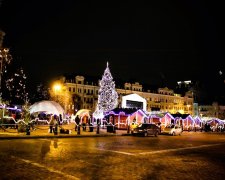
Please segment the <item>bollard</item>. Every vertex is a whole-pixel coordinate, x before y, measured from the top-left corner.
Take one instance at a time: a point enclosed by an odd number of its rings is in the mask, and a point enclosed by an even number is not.
[[[99,126],[101,125],[97,124],[97,129],[96,134],[99,134]]]
[[[130,125],[128,125],[127,130],[127,134],[130,134]]]
[[[57,135],[58,133],[58,125],[56,123],[54,130],[54,135]]]
[[[93,132],[93,124],[90,124],[89,127],[89,132]]]
[[[78,123],[78,125],[77,129],[78,127],[77,131],[77,135],[80,135],[80,125]]]
[[[116,128],[113,124],[113,133],[116,133]]]
[[[30,126],[29,123],[26,127],[26,135],[30,135]]]

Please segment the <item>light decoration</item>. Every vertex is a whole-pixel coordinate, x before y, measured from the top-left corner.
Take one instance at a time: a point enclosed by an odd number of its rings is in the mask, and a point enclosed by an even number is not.
[[[18,103],[26,103],[28,100],[28,94],[26,90],[26,80],[27,78],[23,69],[22,68],[18,68],[15,73],[12,74],[9,78],[10,79],[5,80],[7,90],[9,91],[10,96],[11,100],[12,100]]]
[[[103,111],[99,110],[98,105],[97,106],[97,107],[94,113],[93,112],[93,117],[96,119],[103,119],[104,117]]]
[[[118,101],[118,95],[115,89],[115,84],[113,80],[113,78],[110,72],[110,70],[108,66],[108,62],[107,61],[107,66],[102,77],[102,79],[99,83],[100,87],[98,95],[98,100],[97,109],[101,115],[101,113],[103,113],[107,112],[117,107]]]
[[[6,70],[6,65],[10,64],[11,60],[12,60],[12,56],[10,55],[9,50],[8,48],[1,48],[1,43],[0,45],[0,87],[1,89],[2,77],[3,73],[4,73],[8,72]]]

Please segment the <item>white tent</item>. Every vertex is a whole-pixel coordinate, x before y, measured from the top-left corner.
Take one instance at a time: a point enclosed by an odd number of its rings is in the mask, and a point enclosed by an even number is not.
[[[64,114],[64,110],[61,106],[61,105],[54,101],[42,100],[44,101],[41,101],[37,102],[30,106],[29,111],[30,109],[30,114],[38,112],[44,112],[50,114],[54,114],[59,116],[59,114],[63,115]]]

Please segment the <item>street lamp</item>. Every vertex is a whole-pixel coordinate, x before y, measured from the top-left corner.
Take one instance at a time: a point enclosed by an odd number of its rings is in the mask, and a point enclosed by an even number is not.
[[[56,95],[56,99],[58,102],[58,93],[61,89],[61,85],[60,84],[56,84],[53,86],[55,97]]]
[[[61,85],[57,84],[55,86],[54,84],[54,89],[55,91],[59,91],[61,89]]]

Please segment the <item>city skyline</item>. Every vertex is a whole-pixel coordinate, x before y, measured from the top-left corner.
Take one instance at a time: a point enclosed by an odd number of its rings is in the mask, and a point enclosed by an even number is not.
[[[134,79],[141,83],[156,84],[160,85],[162,83],[170,87],[174,87],[177,81],[190,80],[199,80],[204,82],[207,90],[213,93],[223,93],[224,83],[224,28],[221,23],[222,22],[224,13],[221,6],[215,2],[199,1],[168,2],[170,1],[152,2],[147,4],[137,3],[121,3],[117,4],[108,2],[104,4],[67,1],[63,2],[57,0],[53,2],[35,1],[29,2],[23,1],[16,2],[10,1],[1,1],[0,10],[1,20],[0,27],[6,34],[4,39],[3,46],[9,47],[14,61],[19,62],[25,69],[30,87],[40,82],[48,82],[60,75],[67,73],[80,73],[95,76],[101,76],[107,61],[114,78],[121,78],[128,81]]]

